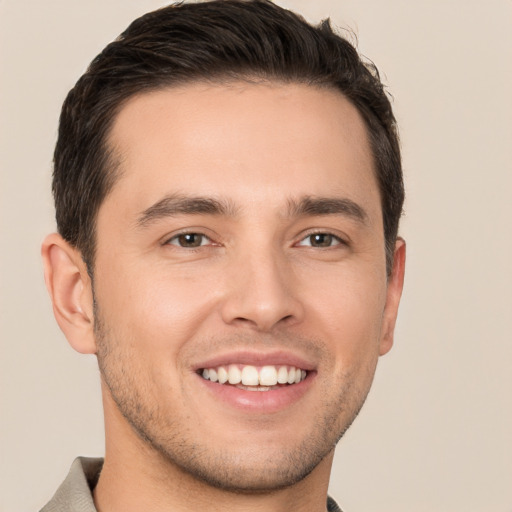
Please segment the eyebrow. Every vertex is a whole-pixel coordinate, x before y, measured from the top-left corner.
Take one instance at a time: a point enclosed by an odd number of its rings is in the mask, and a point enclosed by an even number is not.
[[[209,197],[189,196],[174,194],[164,197],[143,211],[139,216],[136,223],[138,227],[143,228],[162,219],[182,215],[208,215],[234,217],[239,213],[239,208],[229,201]],[[357,203],[347,198],[340,198],[305,196],[298,200],[294,199],[288,199],[286,216],[291,217],[342,215],[364,224],[368,222],[368,216],[365,210]]]
[[[137,226],[141,228],[165,218],[181,215],[203,215],[226,216],[235,216],[239,211],[231,202],[207,197],[192,197],[176,194],[166,196],[143,211],[139,216],[137,220]]]
[[[288,201],[288,214],[290,217],[313,216],[338,215],[342,215],[352,219],[362,224],[368,224],[368,215],[362,206],[350,199],[346,198],[324,197],[306,196],[297,201],[292,199]]]

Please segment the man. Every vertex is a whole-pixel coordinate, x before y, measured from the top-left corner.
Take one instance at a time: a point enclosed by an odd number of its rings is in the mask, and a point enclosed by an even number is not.
[[[352,46],[331,31],[328,22],[313,28],[298,16],[267,1],[227,0],[167,7],[139,18],[95,59],[64,102],[55,154],[54,191],[59,234],[48,235],[42,249],[46,279],[57,321],[72,346],[81,353],[96,353],[101,374],[106,434],[106,459],[76,459],[66,480],[43,511],[229,510],[308,511],[340,510],[326,494],[335,445],[357,415],[370,388],[378,357],[390,350],[404,274],[405,244],[397,235],[404,194],[395,120],[376,71],[363,63]]]

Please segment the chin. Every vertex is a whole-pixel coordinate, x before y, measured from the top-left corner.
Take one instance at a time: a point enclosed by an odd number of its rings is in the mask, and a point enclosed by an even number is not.
[[[206,454],[204,448],[188,446],[183,452],[154,446],[164,458],[166,462],[195,480],[221,490],[241,494],[266,494],[293,486],[306,478],[325,458],[329,457],[333,449],[332,445],[321,447],[305,444],[292,449],[275,451],[266,455],[265,450],[257,449],[249,449],[234,453],[212,454]]]

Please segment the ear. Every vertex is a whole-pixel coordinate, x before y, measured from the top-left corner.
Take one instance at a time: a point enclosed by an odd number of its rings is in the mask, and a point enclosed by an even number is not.
[[[52,301],[54,314],[58,324],[73,348],[79,352],[91,354],[96,352],[94,333],[93,301],[92,284],[80,252],[63,239],[59,234],[54,233],[46,237],[41,250],[44,268],[45,282]]]
[[[394,332],[399,304],[403,288],[405,267],[406,251],[406,246],[405,242],[402,238],[398,238],[395,244],[394,256],[392,270],[388,280],[386,299],[386,303],[384,311],[379,355],[384,355],[390,350],[393,344]]]

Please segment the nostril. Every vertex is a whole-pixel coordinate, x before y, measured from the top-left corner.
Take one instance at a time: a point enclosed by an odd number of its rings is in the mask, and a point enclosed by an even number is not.
[[[242,326],[244,325],[251,326],[258,330],[264,331],[269,330],[275,327],[279,324],[286,323],[288,324],[294,321],[294,315],[290,314],[284,316],[281,318],[278,317],[266,318],[262,316],[251,318],[240,316],[234,318],[231,322],[233,324],[238,324]]]
[[[304,311],[302,301],[288,287],[283,284],[284,277],[276,272],[271,261],[269,267],[259,271],[268,274],[267,278],[253,275],[247,280],[240,277],[231,281],[231,287],[227,289],[221,305],[221,315],[226,324],[250,327],[254,328],[261,332],[267,332],[278,325],[285,323],[289,325],[293,322],[301,320]]]

